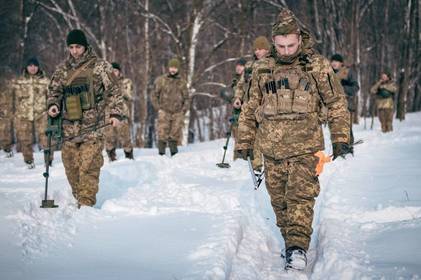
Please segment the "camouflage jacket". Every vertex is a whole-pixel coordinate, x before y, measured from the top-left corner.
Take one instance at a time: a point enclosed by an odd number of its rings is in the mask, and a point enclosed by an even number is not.
[[[151,97],[152,105],[156,111],[161,110],[169,113],[186,112],[188,111],[190,107],[189,96],[186,83],[183,79],[180,78],[178,73],[176,76],[171,76],[168,74],[164,74],[156,79],[154,85],[154,91]]]
[[[15,109],[15,118],[27,120],[32,121],[37,119],[43,115],[46,111],[48,87],[49,79],[45,76],[44,72],[40,69],[36,75],[30,75],[25,69],[23,73],[20,77],[16,79],[11,82],[11,95],[14,99]]]
[[[132,108],[134,96],[134,89],[132,80],[121,76],[118,81],[119,81],[119,84],[124,101],[124,114],[130,121],[132,117]]]
[[[397,91],[397,85],[392,81],[383,82],[380,80],[372,86],[369,93],[377,95],[376,96],[376,100],[377,108],[380,109],[393,109],[394,107],[394,97]],[[384,90],[390,93],[390,97],[382,97],[379,93],[383,90]]]
[[[0,83],[0,109],[1,107],[0,114],[0,118],[11,118],[13,114],[13,97],[11,94],[9,88],[11,86],[6,83],[8,82],[4,82]]]
[[[261,152],[267,157],[278,160],[305,154],[311,154],[324,149],[324,140],[320,121],[318,117],[322,104],[329,108],[328,123],[330,128],[332,143],[338,142],[349,143],[349,114],[342,86],[333,71],[328,60],[314,51],[308,34],[303,34],[303,46],[300,54],[292,64],[284,64],[278,61],[276,51],[272,51],[272,56],[258,61],[253,71],[249,102],[243,108],[239,122],[239,139],[235,149],[252,149],[258,128]],[[256,120],[259,124],[257,129],[255,124]]]
[[[69,55],[68,59],[58,67],[53,75],[49,86],[48,101],[48,108],[54,105],[58,106],[63,116],[63,132],[65,137],[75,137],[72,142],[82,142],[102,136],[102,131],[96,130],[95,127],[108,123],[110,117],[114,117],[120,119],[124,116],[124,107],[122,95],[116,78],[113,73],[111,64],[104,60],[98,58],[89,45],[82,57],[76,60]],[[79,96],[83,114],[79,120],[70,120],[69,117],[70,112],[68,106],[69,96]],[[82,100],[82,94],[86,92],[92,93],[89,96],[89,106],[85,106]],[[75,76],[77,70],[86,69]],[[69,84],[69,79],[74,81]],[[85,135],[76,137],[82,133]],[[71,79],[72,75],[74,79]]]
[[[238,98],[239,99],[243,102],[246,103],[249,99],[249,91],[252,74],[253,66],[254,65],[256,60],[254,59],[246,62],[245,66],[244,71],[237,83],[235,89],[235,91],[234,100]]]
[[[337,71],[336,74],[345,92],[348,104],[348,108],[351,112],[355,111],[356,107],[355,101],[355,97],[359,89],[359,85],[355,78],[355,74],[353,70],[347,67],[343,67]]]

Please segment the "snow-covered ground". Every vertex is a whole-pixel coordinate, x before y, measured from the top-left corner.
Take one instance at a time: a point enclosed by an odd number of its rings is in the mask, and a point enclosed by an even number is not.
[[[317,202],[312,243],[309,253],[310,264],[303,275],[285,274],[280,255],[283,245],[264,186],[255,192],[245,161],[231,162],[232,152],[227,155],[232,168],[223,170],[215,166],[222,158],[223,139],[181,148],[181,152],[173,158],[156,156],[157,150],[135,150],[135,161],[123,159],[122,151],[118,152],[119,160],[113,163],[106,163],[102,169],[97,205],[93,208],[77,209],[65,176],[60,154],[56,153],[50,181],[50,195],[60,207],[55,209],[39,209],[43,195],[42,154],[36,153],[36,170],[26,170],[20,153],[11,159],[6,159],[4,153],[0,153],[0,280],[31,279],[79,279],[263,279],[409,279],[419,279],[421,275],[421,114],[409,114],[405,122],[395,124],[395,132],[381,135],[377,121],[374,130],[364,130],[362,125],[355,128],[356,139],[364,139],[364,143],[355,147],[355,157],[336,161],[327,165],[320,179],[322,190]]]

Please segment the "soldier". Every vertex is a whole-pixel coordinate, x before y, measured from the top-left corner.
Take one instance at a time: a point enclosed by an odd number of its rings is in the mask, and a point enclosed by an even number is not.
[[[382,132],[386,133],[387,132],[393,131],[393,118],[394,100],[394,96],[397,91],[397,85],[393,82],[390,70],[386,70],[382,72],[380,80],[373,85],[370,90],[370,94],[376,95],[376,103],[378,111],[378,115],[381,125]]]
[[[17,140],[19,142],[24,159],[24,161],[30,169],[35,167],[32,147],[33,139],[33,130],[35,126],[36,137],[39,139],[39,144],[41,148],[45,148],[47,144],[47,139],[45,132],[47,125],[46,103],[49,80],[41,69],[37,59],[34,57],[27,61],[23,74],[12,82],[12,95],[14,96],[15,112],[14,116]],[[53,152],[49,158],[44,161],[51,165]]]
[[[318,158],[315,153],[324,149],[324,140],[318,114],[322,103],[329,109],[328,119],[333,147],[333,159],[351,152],[349,144],[349,116],[342,86],[333,71],[328,60],[312,49],[313,41],[309,33],[299,25],[293,13],[287,9],[282,9],[272,29],[273,50],[270,57],[261,59],[253,69],[249,103],[244,106],[239,122],[239,138],[236,148],[245,160],[253,157],[253,150],[256,134],[256,120],[259,124],[260,146],[264,159],[266,185],[281,233],[285,241],[285,268],[301,270],[305,268],[307,262],[306,253],[309,247],[312,230],[313,210],[315,199],[319,193],[319,185],[316,169]]]
[[[114,74],[117,78],[124,101],[124,114],[127,118],[124,119],[119,127],[108,127],[105,129],[106,141],[106,150],[110,161],[116,161],[116,146],[119,141],[124,150],[125,157],[129,159],[133,159],[133,148],[131,140],[131,133],[130,135],[132,121],[131,119],[132,115],[133,93],[133,84],[131,80],[123,76],[121,72],[121,68],[119,64],[113,61],[112,65]]]
[[[234,93],[234,97],[237,87],[237,85],[244,73],[247,62],[244,58],[240,58],[236,63],[235,68],[235,73],[231,84],[231,88]],[[238,136],[238,119],[241,112],[241,103],[239,107],[240,108],[233,108],[232,116],[230,120],[231,124],[231,129],[234,141],[236,141],[236,140]],[[238,155],[234,149],[233,158],[235,161],[238,157]],[[231,97],[230,103],[232,103],[232,101],[233,97]]]
[[[331,58],[331,65],[333,69],[341,83],[345,92],[348,104],[348,109],[350,113],[350,144],[352,145],[354,142],[352,127],[353,118],[356,110],[355,98],[359,88],[358,82],[356,80],[354,71],[348,67],[344,66],[344,61],[342,55],[338,54],[334,54]]]
[[[178,151],[177,146],[177,141],[180,139],[182,130],[184,123],[184,117],[190,106],[189,95],[187,89],[186,81],[181,78],[179,73],[180,63],[178,59],[174,58],[168,62],[168,73],[161,76],[156,79],[154,85],[154,91],[151,97],[152,104],[154,108],[158,113],[158,147],[159,155],[164,155],[167,144],[167,142],[170,150],[171,156],[175,155]]]
[[[95,205],[98,189],[100,170],[103,164],[102,151],[104,147],[104,139],[102,131],[96,128],[108,124],[118,126],[123,116],[123,99],[121,95],[117,80],[113,73],[111,64],[97,57],[94,51],[87,41],[83,31],[75,29],[68,33],[66,42],[70,53],[68,57],[56,70],[49,85],[48,104],[48,113],[50,117],[55,118],[61,113],[62,118],[63,134],[68,140],[62,144],[62,159],[67,178],[71,186],[73,195],[78,202],[78,207]]]
[[[252,70],[256,62],[257,61],[268,56],[271,46],[269,42],[265,36],[261,36],[256,38],[253,44],[254,56],[253,60],[249,61],[245,64],[245,68],[243,74],[240,79],[236,87],[233,106],[236,109],[241,109],[242,104],[246,104],[249,99],[249,91],[251,83]],[[261,172],[263,164],[262,155],[260,152],[258,147],[259,145],[258,141],[255,141],[254,146],[254,158],[252,162],[253,169],[257,172]]]
[[[0,149],[3,149],[6,154],[7,158],[13,157],[12,144],[13,137],[12,136],[12,126],[13,104],[13,97],[7,88],[8,87],[7,82],[3,79],[1,79],[0,84],[0,109],[1,107],[0,114]]]

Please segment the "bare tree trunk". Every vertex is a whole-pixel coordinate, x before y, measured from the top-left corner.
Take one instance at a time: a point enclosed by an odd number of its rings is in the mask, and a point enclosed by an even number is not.
[[[412,0],[407,0],[406,10],[405,11],[405,15],[404,38],[407,40],[403,40],[403,46],[401,60],[401,70],[400,75],[401,75],[399,83],[399,92],[397,106],[397,111],[396,118],[400,120],[400,121],[405,120],[406,108],[406,102],[408,93],[410,72],[410,51],[409,49],[410,45],[408,41],[410,37],[411,25],[411,12]]]
[[[144,137],[146,132],[146,125],[147,103],[147,99],[149,86],[150,64],[150,51],[149,28],[149,17],[145,17],[144,28],[144,45],[145,49],[144,58],[144,68],[143,73],[138,73],[143,76],[143,84],[144,88],[143,88],[141,96],[139,98],[140,118],[140,125],[136,132],[136,142],[139,147],[144,147],[145,143]],[[145,0],[145,9],[148,14],[149,11],[149,0]]]

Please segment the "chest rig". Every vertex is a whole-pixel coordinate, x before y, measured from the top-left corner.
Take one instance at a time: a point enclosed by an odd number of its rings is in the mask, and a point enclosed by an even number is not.
[[[83,111],[89,110],[95,107],[96,103],[96,97],[94,92],[93,77],[93,67],[88,67],[93,64],[93,60],[90,60],[80,67],[73,72],[69,74],[69,78],[65,84],[63,92],[65,100],[64,105],[65,119],[72,121],[82,120],[83,115]]]
[[[275,65],[274,63],[268,68],[262,69],[258,69],[259,82],[259,86],[263,94],[260,108],[260,119],[264,118],[269,119],[284,119],[288,120],[301,119],[305,118],[307,114],[319,111],[320,98],[318,94],[311,75],[308,71],[308,65],[305,63],[300,63],[289,65]]]

